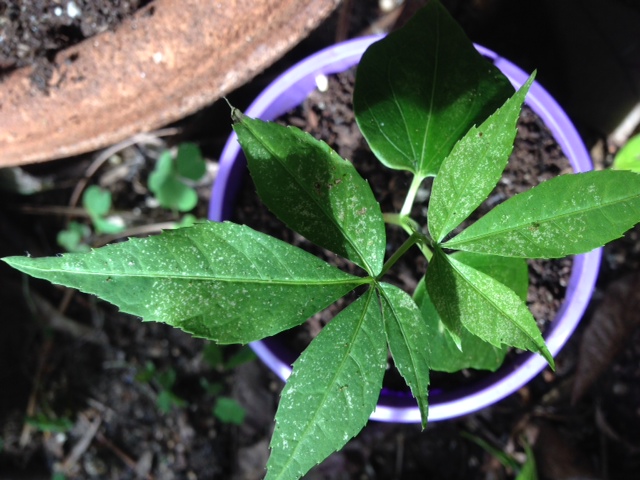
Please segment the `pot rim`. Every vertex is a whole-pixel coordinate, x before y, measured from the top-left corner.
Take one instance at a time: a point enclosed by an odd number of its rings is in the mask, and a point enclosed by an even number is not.
[[[273,81],[255,100],[245,112],[247,116],[268,120],[273,120],[303,102],[316,86],[316,77],[345,71],[358,63],[363,53],[370,44],[381,39],[385,35],[373,35],[343,42],[319,51],[290,68]],[[507,361],[495,372],[472,384],[447,393],[430,392],[429,421],[444,420],[468,414],[490,405],[517,391],[545,368],[547,363],[541,356],[526,351],[511,361]],[[596,282],[602,253],[600,248],[591,252],[573,257],[573,266],[564,301],[545,336],[550,353],[555,357],[577,326],[588,304]],[[575,127],[558,103],[538,82],[533,81],[525,102],[545,123],[562,149],[576,173],[593,170],[590,157]],[[209,214],[211,220],[220,221],[230,218],[246,163],[234,132],[228,139],[219,161],[219,170],[212,191]],[[420,423],[420,413],[416,403],[409,393],[397,395],[383,389],[376,409],[371,416],[372,420],[406,423]],[[291,359],[277,349],[277,342],[272,338],[251,343],[251,347],[266,365],[285,382],[291,372]],[[514,64],[486,48],[476,44],[477,50],[495,64],[517,89],[530,76]]]

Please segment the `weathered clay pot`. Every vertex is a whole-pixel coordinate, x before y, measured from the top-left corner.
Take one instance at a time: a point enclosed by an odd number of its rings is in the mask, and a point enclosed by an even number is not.
[[[338,5],[339,0],[232,0],[221,2],[202,0],[156,0],[119,26],[115,31],[107,31],[59,53],[56,59],[56,68],[48,92],[43,92],[30,84],[30,66],[15,71],[0,83],[0,167],[24,164],[68,156],[104,147],[139,132],[156,128],[192,113],[247,81],[281,56],[307,34]]]

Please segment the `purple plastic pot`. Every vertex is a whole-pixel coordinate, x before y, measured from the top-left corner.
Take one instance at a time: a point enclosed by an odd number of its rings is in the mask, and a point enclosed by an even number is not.
[[[266,120],[273,120],[303,102],[316,85],[316,77],[344,71],[357,64],[368,46],[383,37],[373,36],[344,42],[318,52],[292,67],[274,81],[262,92],[245,113],[249,116]],[[476,383],[453,391],[441,391],[434,385],[430,393],[429,421],[444,420],[470,413],[492,404],[515,392],[545,368],[546,362],[541,356],[523,352],[513,361],[507,362],[496,372],[488,375]],[[555,356],[573,332],[582,316],[591,296],[599,269],[601,254],[600,249],[574,257],[572,272],[564,302],[545,337],[550,352]],[[539,83],[534,82],[525,101],[545,123],[568,158],[575,172],[592,170],[591,160],[576,129],[559,105]],[[220,221],[231,218],[236,198],[247,165],[234,134],[227,142],[220,159],[220,168],[213,188],[209,216],[211,220]],[[409,392],[394,392],[383,389],[376,409],[371,416],[372,420],[412,423],[420,423],[420,414],[416,403]],[[296,354],[287,350],[277,336],[250,344],[256,353],[283,381],[289,377]],[[508,61],[485,48],[477,46],[478,50],[498,67],[518,89],[530,76]]]

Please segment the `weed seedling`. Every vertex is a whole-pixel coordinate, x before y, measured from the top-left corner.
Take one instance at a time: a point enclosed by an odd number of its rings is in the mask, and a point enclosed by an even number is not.
[[[148,184],[149,188],[162,207],[183,212],[191,211],[196,205],[198,199],[197,192],[188,184],[202,179],[206,172],[206,165],[199,149],[195,144],[187,143],[181,143],[178,148],[175,158],[169,150],[164,151],[159,157],[154,170],[149,177]]]

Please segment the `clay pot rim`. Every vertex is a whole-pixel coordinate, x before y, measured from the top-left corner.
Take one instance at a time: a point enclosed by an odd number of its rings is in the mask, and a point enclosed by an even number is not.
[[[48,92],[41,92],[30,81],[31,66],[20,68],[7,75],[0,84],[0,167],[15,166],[67,157],[107,147],[139,133],[159,128],[193,113],[243,84],[271,64],[302,39],[337,7],[339,0],[243,0],[225,3],[196,0],[157,0],[129,16],[114,30],[105,31],[59,52]]]
[[[328,75],[346,70],[357,64],[368,45],[384,37],[376,35],[343,42],[308,57],[283,73],[262,92],[244,113],[249,116],[271,121],[301,103],[315,87],[315,78],[321,74]],[[493,404],[518,390],[546,367],[547,363],[541,356],[527,352],[518,355],[514,361],[506,361],[498,371],[490,374],[472,385],[439,395],[430,394],[429,421],[444,420],[468,414]],[[586,254],[574,256],[571,276],[567,287],[565,300],[544,337],[550,351],[554,358],[575,330],[590,300],[598,274],[602,252],[600,248]],[[562,149],[576,173],[593,170],[590,157],[576,129],[556,100],[535,80],[525,102],[545,123]],[[221,221],[230,218],[246,164],[235,134],[231,134],[220,157],[220,167],[212,192],[209,214],[210,220]],[[414,399],[408,394],[400,399],[383,390],[377,407],[371,416],[372,420],[407,423],[420,423],[420,413]],[[291,354],[280,352],[276,336],[265,340],[251,343],[252,348],[265,364],[285,382],[291,372],[290,363],[285,359]],[[512,63],[486,48],[476,45],[477,50],[492,61],[507,77],[517,89],[528,79],[529,75]]]

